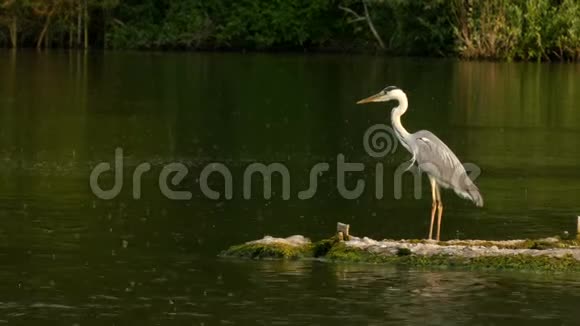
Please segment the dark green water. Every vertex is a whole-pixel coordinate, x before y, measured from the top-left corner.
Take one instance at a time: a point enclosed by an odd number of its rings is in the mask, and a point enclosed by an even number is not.
[[[426,238],[431,196],[425,179],[420,200],[414,199],[412,179],[404,178],[402,199],[394,199],[394,170],[411,157],[401,148],[379,161],[366,154],[362,142],[366,128],[387,121],[391,105],[356,106],[355,101],[394,83],[406,91],[411,106],[402,121],[410,132],[428,128],[446,142],[464,162],[475,163],[482,171],[476,182],[484,195],[485,207],[479,209],[446,190],[442,238],[472,238],[495,239],[550,236],[573,230],[580,210],[580,65],[484,63],[418,59],[393,59],[359,56],[115,53],[80,55],[63,53],[1,52],[0,63],[0,323],[16,324],[113,325],[143,324],[244,325],[420,325],[447,325],[580,324],[578,275],[545,275],[521,272],[480,272],[413,270],[374,266],[295,262],[222,261],[215,256],[229,245],[270,235],[279,236],[302,234],[318,239],[332,234],[337,221],[350,223],[353,233],[376,238]],[[273,199],[267,201],[260,195],[261,183],[256,181],[252,200],[242,198],[244,169],[253,162],[282,162],[291,172],[291,199],[282,200],[281,181],[275,178]],[[89,173],[100,162],[113,162],[116,147],[123,147],[125,181],[120,195],[110,201],[97,198],[89,186]],[[211,200],[200,191],[199,174],[209,162],[223,162],[233,175],[233,200]],[[180,162],[189,168],[189,175],[174,189],[191,191],[192,199],[181,201],[168,200],[159,190],[158,177],[165,163]],[[368,182],[361,197],[351,200],[342,198],[336,188],[336,155],[343,153],[348,161],[365,163],[365,171],[350,175],[346,184],[353,189],[357,178]],[[328,162],[331,170],[320,176],[317,194],[310,200],[299,200],[296,193],[307,188],[310,168],[319,162]],[[152,169],[143,176],[141,200],[133,199],[131,174],[142,161],[152,164]],[[374,184],[376,162],[385,164],[384,199],[376,200]],[[224,188],[219,177],[209,179],[214,190]],[[112,184],[111,173],[101,179],[103,189]]]

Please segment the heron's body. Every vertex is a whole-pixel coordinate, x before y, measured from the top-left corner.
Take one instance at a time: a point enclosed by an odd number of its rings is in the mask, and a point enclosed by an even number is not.
[[[401,125],[401,117],[406,111],[408,107],[408,101],[404,92],[396,87],[389,86],[377,94],[358,102],[359,104],[371,102],[383,102],[391,100],[397,100],[399,105],[391,111],[391,120],[396,136],[400,142],[412,155],[411,164],[417,163],[418,167],[428,175],[432,189],[433,203],[432,207],[429,237],[431,240],[435,213],[438,209],[438,219],[437,240],[440,240],[440,227],[443,207],[440,192],[440,187],[452,189],[461,197],[471,200],[479,207],[483,206],[483,199],[477,187],[468,176],[465,169],[457,157],[448,146],[430,131],[422,130],[415,133],[410,133]]]

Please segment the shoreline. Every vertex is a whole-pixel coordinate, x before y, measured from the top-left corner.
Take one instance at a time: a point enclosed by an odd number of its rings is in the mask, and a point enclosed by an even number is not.
[[[425,60],[447,60],[461,62],[486,63],[550,64],[554,65],[563,64],[580,64],[580,59],[576,60],[528,60],[496,58],[465,58],[458,55],[450,55],[446,56],[434,55],[421,55],[399,54],[380,51],[364,50],[345,51],[329,49],[302,50],[296,49],[257,49],[229,48],[219,49],[212,48],[190,49],[168,48],[167,49],[159,48],[134,49],[128,48],[124,49],[98,48],[83,49],[69,48],[49,48],[40,50],[29,47],[14,48],[0,47],[0,52],[9,53],[16,53],[21,52],[29,54],[65,53],[84,54],[94,54],[103,55],[109,53],[148,54],[213,54],[220,55],[237,54],[241,55],[294,56],[361,56],[373,58],[398,59],[405,59],[410,60],[414,59]]]

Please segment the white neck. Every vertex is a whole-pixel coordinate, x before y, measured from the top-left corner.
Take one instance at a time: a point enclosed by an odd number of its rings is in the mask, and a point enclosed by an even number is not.
[[[408,131],[402,126],[401,121],[401,117],[406,111],[408,107],[408,101],[406,96],[404,92],[400,90],[395,91],[397,92],[393,92],[393,99],[398,101],[399,105],[392,110],[391,115],[391,119],[394,130],[395,128],[397,138],[405,145],[409,142],[405,140],[408,139],[410,135]]]

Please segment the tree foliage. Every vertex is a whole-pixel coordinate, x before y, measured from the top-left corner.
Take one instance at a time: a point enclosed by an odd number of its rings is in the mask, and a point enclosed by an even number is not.
[[[0,47],[34,47],[142,49],[227,49],[270,50],[321,49],[339,51],[364,50],[401,54],[447,56],[458,55],[467,58],[492,58],[532,60],[580,60],[580,3],[576,0],[305,0],[23,0],[0,0]]]

